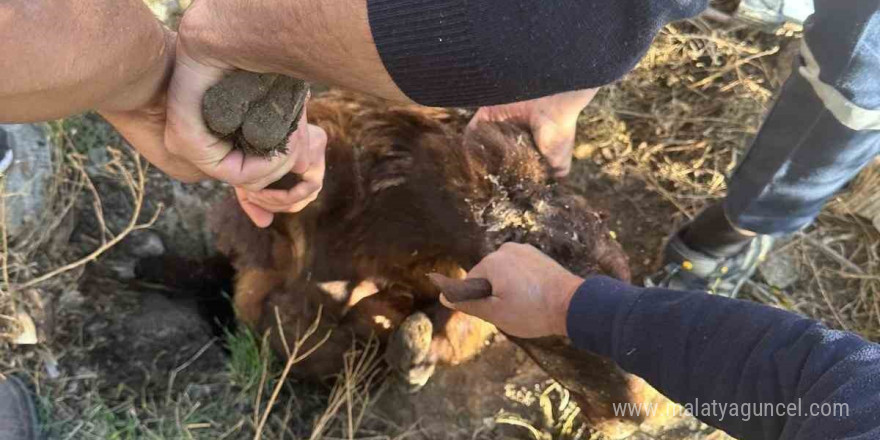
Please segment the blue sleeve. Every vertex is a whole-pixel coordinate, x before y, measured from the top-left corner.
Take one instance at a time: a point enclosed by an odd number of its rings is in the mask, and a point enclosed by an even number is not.
[[[601,86],[616,80],[633,68],[647,50],[659,29],[670,22],[699,14],[708,5],[705,0],[367,0],[369,19],[373,39],[386,69],[397,85],[409,98],[423,105],[440,106],[478,106],[518,101],[567,91]]]
[[[587,280],[574,296],[568,314],[568,333],[577,347],[610,357],[626,370],[643,378],[671,399],[684,405],[705,422],[742,439],[880,439],[880,345],[871,343],[851,333],[831,330],[817,322],[786,311],[750,302],[714,296],[703,293],[634,287],[610,278],[596,276]],[[728,414],[720,414],[717,409],[726,403]],[[731,416],[731,404],[736,405],[739,416]],[[705,405],[717,404],[714,415]],[[759,415],[758,409],[769,409],[774,409]]]

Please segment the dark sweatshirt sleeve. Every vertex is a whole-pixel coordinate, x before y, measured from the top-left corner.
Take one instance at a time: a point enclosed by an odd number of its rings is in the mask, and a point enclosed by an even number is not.
[[[880,345],[871,343],[851,333],[831,330],[815,321],[781,310],[750,302],[729,299],[701,293],[652,288],[642,289],[605,277],[591,277],[583,284],[573,298],[568,314],[568,333],[576,346],[610,357],[626,370],[643,378],[671,399],[684,405],[704,421],[742,439],[880,439]],[[751,411],[747,414],[731,415],[731,404],[735,404],[738,412]],[[725,414],[719,413],[720,405],[728,404]],[[716,405],[713,415],[707,405]]]
[[[385,67],[400,89],[409,97],[420,104],[434,106],[479,106],[517,101],[573,90],[600,86],[616,80],[632,69],[644,54],[660,28],[671,21],[696,15],[705,9],[707,0],[368,0],[369,21],[374,40]]]

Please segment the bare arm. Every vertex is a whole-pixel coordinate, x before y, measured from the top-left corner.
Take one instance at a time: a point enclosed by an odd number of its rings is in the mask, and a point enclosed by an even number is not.
[[[365,0],[201,0],[192,5],[181,22],[175,71],[169,90],[167,142],[170,151],[191,161],[205,174],[232,184],[244,209],[258,226],[268,226],[276,212],[296,212],[315,199],[322,186],[324,174],[324,148],[327,138],[321,130],[301,122],[300,127],[288,140],[288,153],[268,159],[245,156],[228,142],[219,139],[207,130],[201,114],[201,103],[205,91],[233,69],[284,74],[307,80],[344,87],[395,100],[407,100],[385,69],[372,38]],[[291,190],[265,189],[289,172],[301,175],[301,182]]]
[[[216,0],[211,2],[197,1],[186,14],[181,24],[181,45],[183,52],[199,62],[221,68],[237,68],[251,71],[281,73],[304,79],[343,87],[395,100],[409,100],[397,87],[384,67],[372,37],[365,0]]]
[[[11,122],[35,121],[61,117],[91,109],[134,110],[150,100],[170,69],[172,59],[168,57],[169,41],[162,26],[140,0],[70,0],[62,2],[43,0],[14,0],[0,3],[0,72],[0,120]]]
[[[60,2],[45,0],[14,0],[0,3],[0,84],[0,122],[25,122],[60,118],[88,110],[97,110],[142,154],[152,163],[173,177],[187,182],[205,177],[196,167],[169,152],[164,145],[166,91],[174,65],[176,36],[164,28],[140,0],[71,0]]]

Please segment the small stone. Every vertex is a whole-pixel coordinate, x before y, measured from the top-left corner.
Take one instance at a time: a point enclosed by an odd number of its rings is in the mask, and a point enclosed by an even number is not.
[[[19,329],[18,334],[13,338],[12,343],[16,345],[34,345],[38,343],[38,338],[36,326],[32,318],[27,313],[21,312],[16,315],[15,319]]]
[[[103,169],[110,161],[111,159],[107,149],[105,148],[91,148],[87,151],[87,155],[90,167],[93,167],[97,170]]]
[[[172,301],[160,294],[152,293],[145,293],[142,298],[139,313],[128,318],[124,324],[126,338],[133,343],[145,345],[153,345],[158,344],[162,341],[188,341],[210,334],[210,326],[200,316],[196,308],[192,306]]]
[[[45,353],[43,357],[45,370],[47,377],[52,380],[58,379],[61,375],[58,365],[58,361],[54,356],[49,353]]]
[[[157,257],[163,255],[165,252],[165,246],[160,236],[156,233],[152,231],[135,231],[130,237],[130,249],[133,256],[140,258]]]
[[[75,289],[65,291],[59,298],[58,301],[58,307],[63,310],[75,309],[79,307],[84,304],[85,300],[82,294],[79,290]]]
[[[217,386],[212,384],[192,384],[187,386],[187,394],[196,400],[202,399],[206,399],[212,397],[217,391]]]
[[[595,152],[597,148],[594,144],[579,144],[574,150],[574,157],[579,160],[587,159],[592,156]]]
[[[781,289],[789,287],[799,280],[800,276],[800,268],[797,260],[789,251],[782,253],[771,253],[765,262],[759,266],[759,271],[767,283],[771,286]]]
[[[6,144],[13,152],[13,162],[5,174],[5,212],[0,213],[5,220],[7,233],[10,238],[22,237],[38,225],[44,211],[50,205],[49,196],[52,181],[54,177],[54,169],[52,161],[52,145],[48,135],[48,127],[44,124],[0,124],[0,141]]]
[[[117,279],[123,281],[130,281],[136,278],[136,261],[132,259],[127,259],[125,260],[109,261],[105,263],[106,267],[111,270]]]

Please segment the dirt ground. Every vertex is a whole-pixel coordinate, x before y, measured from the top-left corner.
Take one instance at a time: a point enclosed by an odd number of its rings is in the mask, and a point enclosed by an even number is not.
[[[377,353],[370,346],[351,352],[348,366],[334,386],[281,381],[284,367],[257,337],[229,325],[230,310],[221,293],[229,293],[227,266],[212,257],[211,235],[205,224],[206,210],[228,190],[217,184],[180,185],[139,163],[109,127],[94,114],[52,123],[58,167],[52,217],[28,240],[4,242],[2,293],[0,297],[0,374],[25,376],[35,387],[45,431],[51,439],[198,439],[399,438],[546,439],[591,438],[591,431],[564,393],[511,344],[500,338],[477,360],[455,368],[441,369],[424,390],[409,396],[386,382]],[[580,119],[573,172],[567,181],[612,216],[615,234],[630,256],[637,282],[656,268],[663,240],[676,226],[725,193],[725,177],[745,151],[773,97],[790,70],[798,35],[769,35],[735,25],[723,26],[702,20],[694,20],[665,28],[640,66],[620,83],[605,88]],[[875,341],[880,340],[880,280],[877,276],[879,234],[870,221],[857,216],[851,205],[878,175],[876,169],[866,173],[827,208],[814,226],[779,244],[766,270],[784,266],[793,274],[790,286],[775,285],[776,276],[767,272],[745,288],[744,297],[819,318],[831,326],[855,331]],[[721,439],[724,435],[691,419],[669,427],[644,426],[632,439]],[[34,321],[38,344],[11,344],[21,327],[22,314]]]

